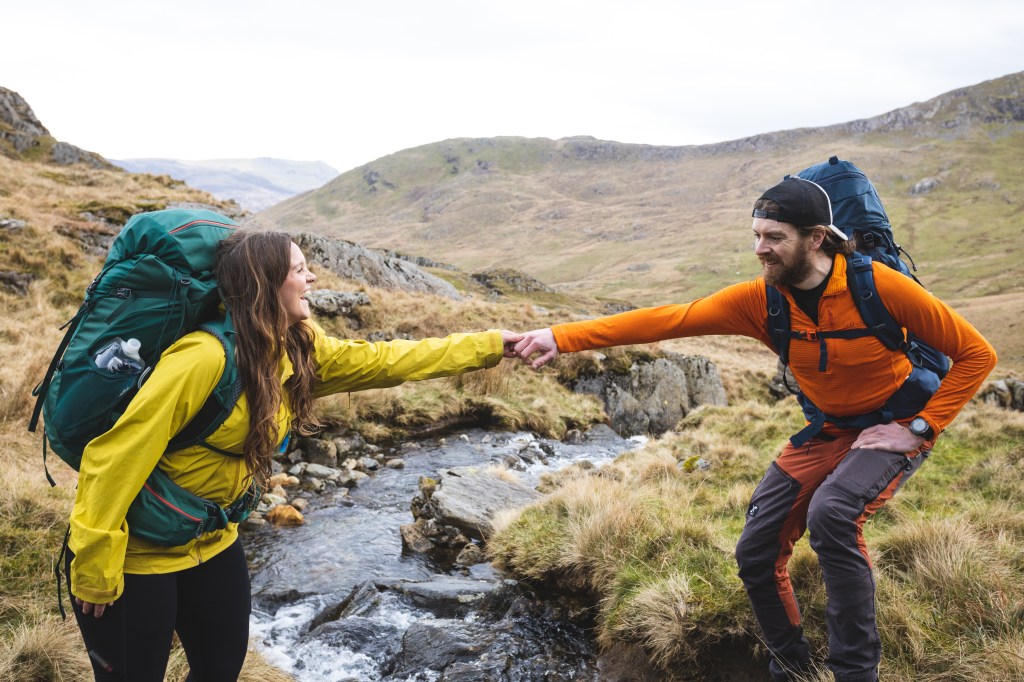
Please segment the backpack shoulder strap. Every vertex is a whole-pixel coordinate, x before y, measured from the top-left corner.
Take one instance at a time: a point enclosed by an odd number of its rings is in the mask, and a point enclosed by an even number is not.
[[[199,444],[225,455],[238,457],[242,454],[224,451],[213,447],[205,442],[206,438],[216,431],[232,411],[242,391],[242,387],[235,358],[235,332],[229,314],[222,319],[200,324],[199,329],[212,335],[220,341],[225,351],[225,368],[217,384],[200,409],[184,428],[168,442],[168,451]]]
[[[784,365],[788,365],[789,349],[791,334],[791,325],[788,302],[784,295],[775,287],[766,283],[767,309],[767,330],[777,354]]]
[[[874,279],[871,256],[855,253],[847,256],[847,279],[849,288],[859,313],[867,328],[890,350],[907,350],[907,342],[902,328],[885,306],[878,294]]]

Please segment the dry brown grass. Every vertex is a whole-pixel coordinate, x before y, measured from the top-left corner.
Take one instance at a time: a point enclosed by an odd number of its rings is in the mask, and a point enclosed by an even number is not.
[[[77,682],[92,678],[92,669],[74,619],[64,621],[52,616],[40,616],[11,628],[0,641],[0,682]]]

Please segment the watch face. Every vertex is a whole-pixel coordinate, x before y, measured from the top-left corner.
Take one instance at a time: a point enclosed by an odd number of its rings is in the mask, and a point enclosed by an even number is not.
[[[909,426],[909,430],[916,435],[920,436],[924,436],[929,429],[928,423],[923,418],[917,417],[910,422]]]

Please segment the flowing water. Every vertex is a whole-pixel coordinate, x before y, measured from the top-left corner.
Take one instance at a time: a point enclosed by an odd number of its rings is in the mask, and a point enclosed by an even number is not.
[[[288,528],[260,527],[245,534],[253,583],[254,603],[251,631],[264,657],[304,682],[439,681],[444,668],[444,680],[595,680],[595,653],[587,633],[555,612],[524,606],[523,597],[486,563],[467,572],[440,565],[425,555],[403,552],[399,527],[413,521],[409,508],[421,476],[436,478],[440,469],[512,462],[524,483],[534,485],[542,474],[585,459],[599,466],[643,441],[621,438],[606,427],[596,427],[575,444],[536,438],[527,433],[497,433],[477,430],[401,448],[404,469],[381,469],[345,495],[327,492],[311,498],[305,525]],[[420,585],[423,590],[455,588],[455,593],[478,584],[491,592],[489,611],[456,605],[445,612],[426,607],[396,586]],[[317,615],[334,608],[355,590],[365,597],[346,612],[346,617],[322,624]],[[426,643],[426,653],[408,651],[411,642]]]

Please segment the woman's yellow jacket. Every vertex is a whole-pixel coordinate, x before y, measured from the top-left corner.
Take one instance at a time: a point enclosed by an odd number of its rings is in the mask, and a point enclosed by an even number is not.
[[[71,524],[69,546],[75,555],[71,568],[72,594],[88,602],[112,603],[123,591],[123,573],[152,574],[172,572],[195,566],[230,546],[237,538],[237,524],[203,535],[184,546],[160,547],[130,535],[125,516],[129,506],[154,468],[158,466],[178,485],[225,507],[240,496],[246,488],[248,471],[243,458],[224,456],[198,445],[165,454],[168,441],[197,413],[217,383],[226,363],[222,344],[206,332],[192,332],[166,349],[150,376],[114,427],[88,444],[83,456]],[[434,378],[497,365],[502,356],[502,338],[498,330],[413,341],[398,340],[374,343],[328,337],[316,323],[306,322],[315,330],[315,358],[318,368],[317,397],[336,393],[394,386],[407,381]],[[207,440],[213,448],[240,453],[248,430],[249,412],[244,391],[228,418]],[[278,414],[280,441],[287,435],[293,416],[286,392]],[[292,374],[291,362],[285,356],[279,365],[282,385]]]

